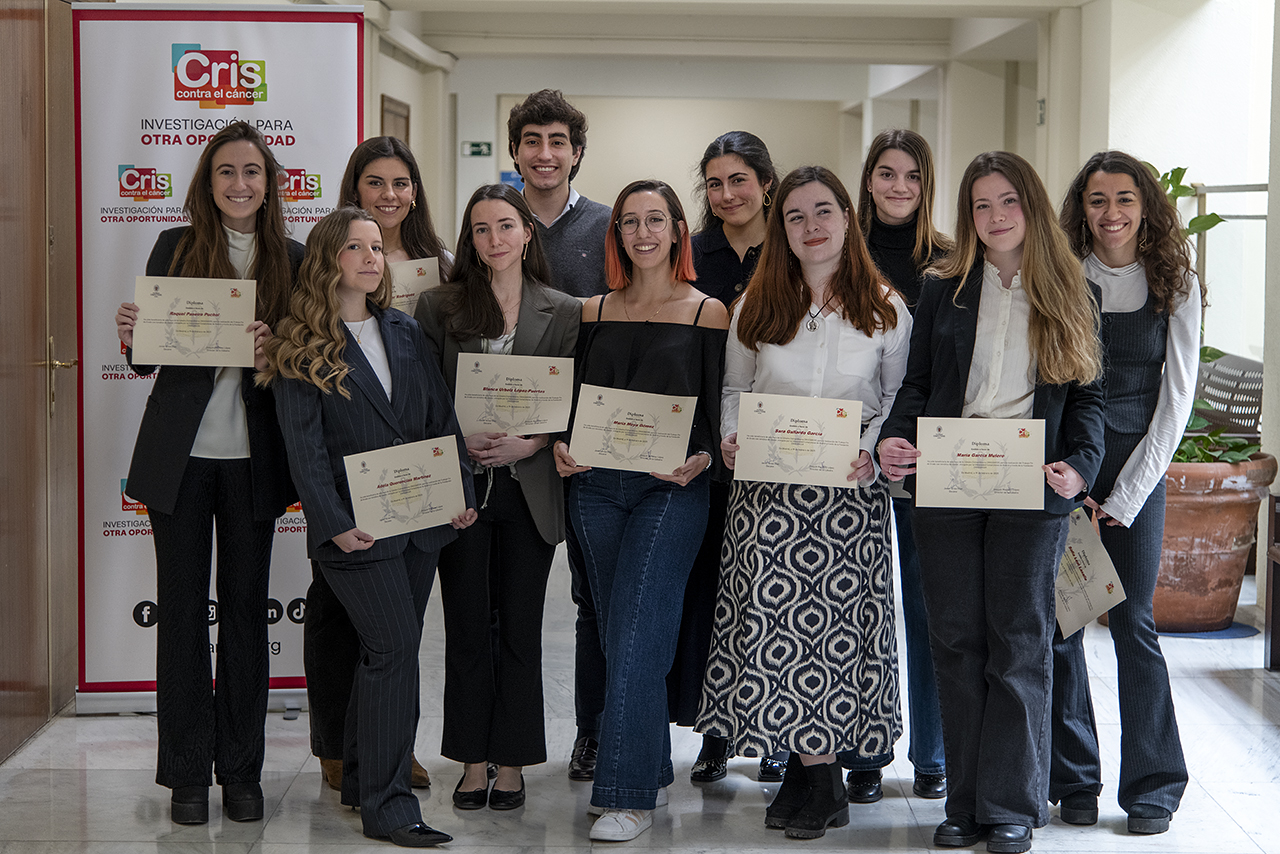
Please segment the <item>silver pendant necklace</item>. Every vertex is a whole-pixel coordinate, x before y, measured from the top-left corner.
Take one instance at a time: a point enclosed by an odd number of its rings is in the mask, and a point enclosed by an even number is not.
[[[834,294],[828,296],[816,313],[811,313],[806,309],[809,319],[806,324],[806,328],[811,332],[817,332],[819,328],[818,318],[827,307],[834,295]]]

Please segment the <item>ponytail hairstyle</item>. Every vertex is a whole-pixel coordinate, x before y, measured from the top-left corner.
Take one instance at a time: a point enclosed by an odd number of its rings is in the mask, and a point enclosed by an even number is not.
[[[779,178],[766,145],[760,138],[746,131],[730,131],[718,137],[707,147],[699,164],[698,171],[699,180],[695,188],[695,194],[702,202],[701,220],[697,231],[702,232],[711,227],[718,219],[712,210],[706,191],[706,170],[711,160],[730,155],[736,155],[753,172],[764,191],[763,200],[763,211],[766,221],[773,201],[770,191],[777,192]]]

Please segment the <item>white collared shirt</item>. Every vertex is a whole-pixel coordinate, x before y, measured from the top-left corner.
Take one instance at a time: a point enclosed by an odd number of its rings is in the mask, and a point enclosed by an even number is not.
[[[570,185],[568,198],[564,208],[550,223],[543,223],[548,229],[557,221],[570,211],[581,197],[579,193]],[[534,217],[538,218],[535,212]]]
[[[1021,286],[1020,271],[1015,275],[1009,288],[1002,286],[998,269],[989,262],[984,262],[975,344],[967,380],[962,417],[1005,418],[1028,418],[1032,416],[1035,384],[1035,367],[1029,344],[1030,305],[1026,293]]]
[[[877,331],[869,336],[842,319],[838,311],[821,317],[821,307],[812,304],[808,312],[818,323],[817,332],[807,329],[810,317],[804,317],[794,338],[785,345],[761,344],[753,352],[737,338],[741,301],[734,311],[726,346],[726,361],[722,399],[722,436],[728,436],[738,431],[739,393],[750,391],[765,393],[861,401],[864,430],[859,447],[875,457],[874,450],[882,423],[889,413],[905,374],[913,321],[902,298],[895,293],[890,298],[898,316],[895,328]]]

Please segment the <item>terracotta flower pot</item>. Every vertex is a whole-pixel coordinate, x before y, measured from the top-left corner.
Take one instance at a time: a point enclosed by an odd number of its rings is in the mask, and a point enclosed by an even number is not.
[[[1153,601],[1154,620],[1159,631],[1180,632],[1218,631],[1229,626],[1233,621],[1248,556],[1256,538],[1256,520],[1259,507],[1277,473],[1277,459],[1270,454],[1258,454],[1244,463],[1172,463],[1165,475],[1167,494],[1162,558]]]

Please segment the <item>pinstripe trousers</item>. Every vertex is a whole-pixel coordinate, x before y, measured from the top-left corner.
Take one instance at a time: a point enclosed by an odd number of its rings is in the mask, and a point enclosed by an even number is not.
[[[1176,811],[1188,780],[1168,675],[1153,618],[1152,599],[1158,575],[1164,529],[1165,485],[1162,478],[1129,528],[1101,525],[1100,536],[1126,592],[1126,600],[1110,611],[1108,623],[1116,654],[1121,728],[1121,760],[1117,800],[1126,811],[1137,802]],[[1054,686],[1053,747],[1049,797],[1055,803],[1078,790],[1100,793],[1102,787],[1099,748],[1081,631],[1064,641],[1058,632],[1054,640]],[[1106,431],[1106,453],[1093,494],[1099,497],[1109,495],[1124,464],[1144,434],[1122,434]]]
[[[360,807],[364,834],[377,838],[385,837],[393,830],[421,821],[421,807],[410,787],[410,759],[418,719],[419,655],[423,617],[433,581],[439,551],[424,552],[409,543],[401,555],[388,559],[354,564],[320,563],[325,578],[347,612],[360,638],[360,658],[347,715],[343,761],[342,804]]]

